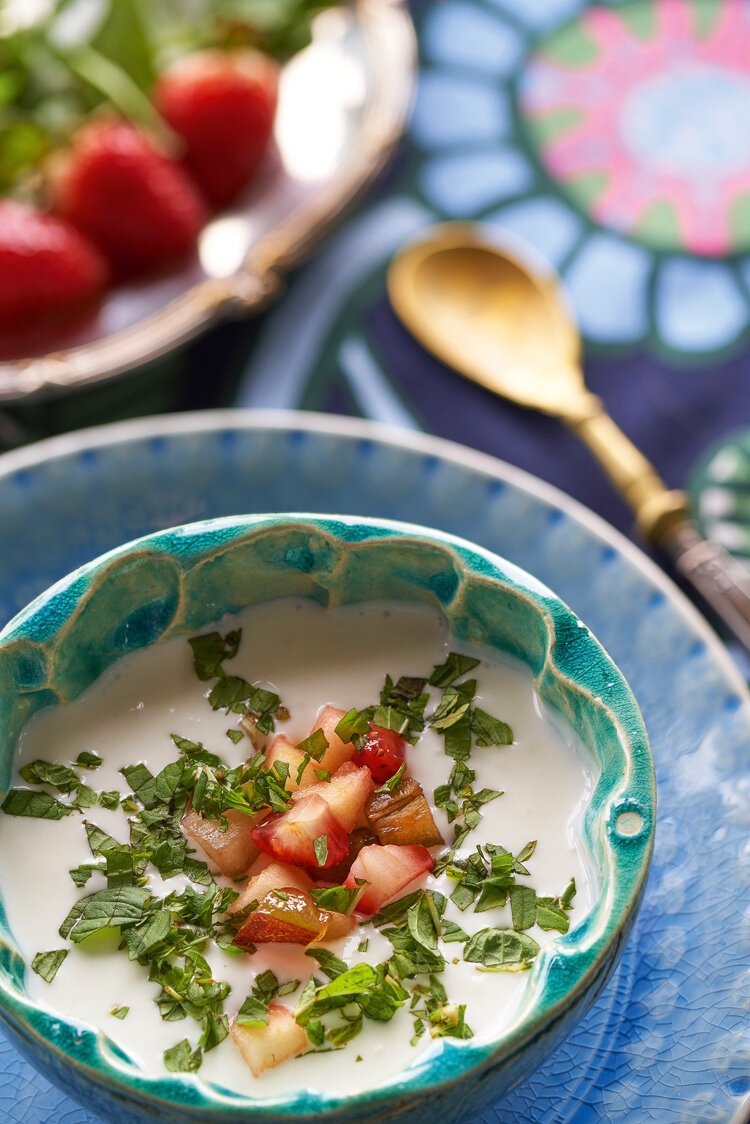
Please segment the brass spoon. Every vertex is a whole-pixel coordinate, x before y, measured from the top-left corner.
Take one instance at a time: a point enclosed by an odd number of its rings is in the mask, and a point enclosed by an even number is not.
[[[653,467],[606,413],[603,402],[585,387],[580,357],[580,337],[553,275],[539,274],[492,242],[491,233],[475,225],[448,223],[428,230],[398,253],[389,268],[388,287],[392,307],[409,331],[433,354],[465,376],[519,405],[543,411],[564,421],[586,444],[635,514],[637,529],[645,539],[670,553],[679,571],[696,588],[750,650],[750,575],[720,544],[704,539],[689,520],[686,493],[668,489]]]

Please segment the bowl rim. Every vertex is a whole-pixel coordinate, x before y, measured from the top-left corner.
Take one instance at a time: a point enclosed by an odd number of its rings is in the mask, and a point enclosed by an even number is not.
[[[24,1040],[51,1051],[92,1083],[145,1108],[178,1107],[191,1119],[210,1112],[215,1120],[242,1119],[249,1111],[280,1120],[296,1121],[325,1113],[332,1119],[353,1109],[438,1095],[459,1081],[503,1065],[526,1049],[590,991],[598,978],[606,974],[640,905],[653,849],[656,797],[654,765],[642,716],[629,685],[602,646],[568,606],[537,578],[492,552],[455,535],[410,523],[371,517],[297,513],[229,516],[180,525],[131,540],[80,566],[39,595],[0,630],[0,653],[8,643],[27,638],[27,628],[60,594],[72,594],[70,612],[50,632],[51,639],[74,612],[109,565],[134,554],[169,553],[198,540],[189,555],[188,570],[221,547],[229,550],[267,528],[305,526],[340,543],[385,542],[408,539],[436,544],[453,553],[466,577],[498,584],[530,603],[543,619],[547,634],[544,667],[533,677],[538,687],[542,672],[587,697],[615,726],[626,766],[618,784],[610,785],[595,821],[601,826],[606,860],[599,898],[581,923],[543,947],[530,975],[543,983],[529,1014],[499,1038],[477,1045],[442,1038],[438,1051],[404,1070],[383,1085],[352,1094],[326,1095],[300,1090],[287,1095],[252,1099],[186,1075],[146,1076],[129,1062],[119,1064],[102,1029],[82,1031],[97,1043],[96,1061],[89,1065],[34,1025],[34,1017],[49,1028],[78,1025],[18,991],[0,972],[0,1020]],[[594,952],[589,964],[553,1003],[539,1003],[552,978],[557,976],[561,948],[567,957]],[[633,806],[643,813],[641,829],[633,836],[617,833],[616,817]],[[581,671],[573,677],[558,666],[557,642],[565,625],[563,662],[585,653]],[[606,667],[610,696],[606,702],[591,689],[602,680],[592,675],[592,666]],[[625,888],[615,908],[612,881],[616,872]],[[13,941],[0,940],[12,954],[29,967]],[[447,1055],[452,1060],[450,1077],[438,1076]],[[212,544],[206,537],[217,532],[234,536]],[[604,782],[603,770],[586,811]],[[624,860],[615,871],[616,849]]]

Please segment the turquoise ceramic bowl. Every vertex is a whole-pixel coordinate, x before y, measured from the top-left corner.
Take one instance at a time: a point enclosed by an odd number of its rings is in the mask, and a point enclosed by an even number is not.
[[[540,695],[575,727],[600,766],[601,775],[586,812],[585,829],[601,888],[594,909],[580,924],[546,946],[531,970],[526,1003],[511,1030],[489,1046],[443,1039],[439,1055],[413,1065],[379,1089],[346,1098],[301,1092],[253,1102],[190,1076],[147,1077],[103,1034],[78,1025],[33,1003],[25,990],[26,965],[0,906],[0,1017],[15,1043],[47,1077],[104,1118],[123,1124],[157,1118],[170,1124],[251,1120],[256,1124],[305,1124],[324,1115],[328,1122],[405,1119],[447,1124],[475,1114],[530,1073],[554,1048],[596,997],[618,958],[642,897],[652,849],[655,817],[655,777],[648,741],[638,706],[623,677],[590,632],[552,592],[523,571],[480,548],[446,534],[388,521],[306,515],[233,517],[185,526],[142,538],[83,566],[39,597],[0,633],[0,788],[9,788],[15,747],[23,726],[37,710],[73,700],[124,653],[209,627],[224,614],[281,597],[304,596],[330,606],[381,599],[432,604],[443,611],[456,638],[518,657],[531,667]]]

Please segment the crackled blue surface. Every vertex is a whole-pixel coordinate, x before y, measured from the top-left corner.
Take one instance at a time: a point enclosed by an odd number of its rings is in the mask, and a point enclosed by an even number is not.
[[[542,1068],[496,1105],[469,1118],[483,1124],[592,1124],[603,1119],[625,1124],[683,1124],[726,1120],[750,1086],[747,1031],[748,964],[750,960],[747,842],[750,820],[747,764],[750,720],[740,679],[681,599],[623,542],[500,464],[413,434],[379,441],[354,424],[348,437],[333,420],[317,433],[303,417],[287,426],[236,413],[217,417],[202,431],[189,421],[156,422],[139,438],[137,427],[113,427],[118,442],[92,434],[87,447],[45,456],[32,450],[0,460],[0,515],[5,534],[0,565],[0,615],[4,619],[74,566],[126,539],[177,522],[244,511],[314,508],[415,520],[467,537],[530,570],[554,588],[592,628],[630,680],[644,713],[654,751],[659,789],[659,816],[654,864],[634,934],[615,975],[582,1023]],[[52,1088],[6,1043],[0,1050],[0,1120],[88,1124],[93,1118]]]

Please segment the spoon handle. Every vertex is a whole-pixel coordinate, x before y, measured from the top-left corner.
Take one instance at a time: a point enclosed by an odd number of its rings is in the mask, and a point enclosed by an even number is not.
[[[594,394],[585,392],[565,410],[564,420],[584,442],[605,471],[616,488],[635,513],[638,532],[648,541],[660,545],[672,528],[687,519],[688,507],[687,497],[683,492],[668,489],[654,467],[627,437],[607,413],[601,400]]]
[[[717,542],[705,539],[689,519],[687,496],[682,492],[668,489],[652,465],[629,440],[605,411],[601,400],[592,394],[584,393],[564,419],[584,441],[605,470],[615,486],[635,512],[638,529],[643,536],[670,555],[678,572],[702,597],[745,647],[750,651],[750,573]]]
[[[672,556],[676,569],[700,594],[716,613],[730,628],[746,649],[750,650],[750,574],[742,563],[730,555],[723,546],[713,540],[705,539],[691,523],[687,521],[676,526],[662,544]]]

